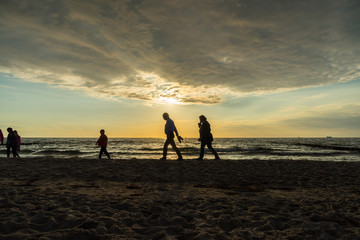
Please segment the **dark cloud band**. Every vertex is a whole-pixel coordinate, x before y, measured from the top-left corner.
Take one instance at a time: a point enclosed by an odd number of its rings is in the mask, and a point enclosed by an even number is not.
[[[0,71],[13,74],[26,80],[44,82],[72,88],[82,88],[94,94],[140,99],[150,101],[160,98],[172,98],[184,103],[213,104],[220,103],[223,95],[273,91],[326,84],[341,81],[348,81],[360,76],[360,38],[359,19],[360,4],[356,1],[220,1],[195,2],[191,1],[36,1],[12,1],[0,1]]]

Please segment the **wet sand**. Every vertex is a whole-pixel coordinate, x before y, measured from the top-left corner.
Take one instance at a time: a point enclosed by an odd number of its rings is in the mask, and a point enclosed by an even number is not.
[[[360,239],[360,163],[348,162],[280,161],[230,161],[222,160],[197,161],[193,160],[177,161],[142,160],[48,159],[8,159],[0,158],[0,239],[194,239]]]

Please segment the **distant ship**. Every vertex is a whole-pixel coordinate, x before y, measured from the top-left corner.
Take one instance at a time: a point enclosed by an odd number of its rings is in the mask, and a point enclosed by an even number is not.
[[[331,136],[326,136],[327,140],[328,139],[334,138]]]

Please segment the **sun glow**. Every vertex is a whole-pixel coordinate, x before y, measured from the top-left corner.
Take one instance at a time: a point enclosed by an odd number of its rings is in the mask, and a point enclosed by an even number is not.
[[[159,97],[156,102],[162,104],[184,104],[180,99],[173,97]]]

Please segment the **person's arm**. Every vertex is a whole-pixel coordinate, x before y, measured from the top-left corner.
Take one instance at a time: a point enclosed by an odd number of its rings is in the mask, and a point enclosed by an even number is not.
[[[176,127],[174,123],[173,128],[173,129],[177,137],[179,137],[179,135]]]
[[[177,138],[180,144],[182,142],[183,138],[180,136],[179,135],[176,127],[174,123],[173,128],[173,129],[176,134]]]

